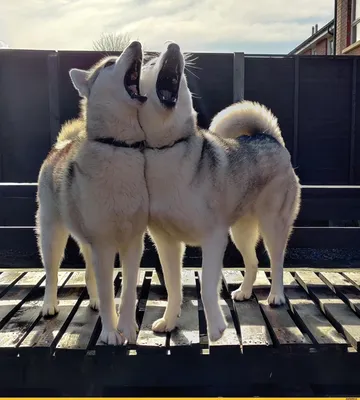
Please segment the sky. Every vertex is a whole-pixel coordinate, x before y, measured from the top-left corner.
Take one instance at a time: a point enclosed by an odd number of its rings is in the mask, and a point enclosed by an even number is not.
[[[175,40],[184,51],[203,51],[226,52],[242,51],[246,53],[287,53],[311,35],[311,27],[317,23],[320,28],[333,18],[334,0],[0,0],[0,40],[11,48],[70,50],[91,50],[93,42],[104,32],[127,33],[133,38],[142,41],[147,50],[161,50],[166,40]]]

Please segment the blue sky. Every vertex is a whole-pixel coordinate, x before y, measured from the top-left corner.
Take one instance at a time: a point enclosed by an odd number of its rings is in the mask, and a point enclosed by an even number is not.
[[[312,25],[318,23],[319,28],[333,18],[334,0],[0,0],[0,39],[13,48],[91,50],[93,42],[104,32],[125,32],[142,41],[147,50],[160,50],[166,40],[173,40],[179,43],[184,51],[218,51],[222,52],[243,51],[247,53],[287,53],[310,35]]]

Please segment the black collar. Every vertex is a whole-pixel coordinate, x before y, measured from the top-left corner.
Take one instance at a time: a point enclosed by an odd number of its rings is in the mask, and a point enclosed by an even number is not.
[[[140,141],[129,144],[123,141],[121,141],[111,137],[99,137],[94,139],[96,142],[109,145],[120,148],[124,148],[135,149],[143,150],[146,146],[146,142],[144,141]]]
[[[136,142],[129,144],[123,141],[121,141],[111,137],[100,137],[93,139],[95,141],[99,143],[110,145],[116,147],[121,148],[140,149],[138,150],[143,151],[144,149],[159,150],[163,150],[171,148],[177,144],[188,141],[190,137],[191,136],[187,136],[177,140],[171,144],[170,145],[166,145],[159,147],[153,147],[146,145],[146,141],[142,141]]]
[[[183,137],[177,140],[171,144],[170,145],[166,145],[159,147],[154,147],[146,146],[146,149],[159,150],[163,150],[171,148],[177,144],[181,143],[182,142],[187,142],[189,140],[190,136],[185,136],[187,137]]]

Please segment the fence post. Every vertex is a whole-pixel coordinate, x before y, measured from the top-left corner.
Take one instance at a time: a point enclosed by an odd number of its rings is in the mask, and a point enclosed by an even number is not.
[[[300,79],[299,72],[300,74],[299,67],[299,56],[295,55],[294,58],[294,114],[293,139],[293,143],[292,160],[294,167],[298,167],[297,162],[298,164],[298,139],[299,117],[299,95]]]
[[[233,73],[233,102],[238,102],[244,100],[245,78],[245,54],[242,52],[234,52]]]
[[[358,58],[354,57],[352,67],[352,83],[351,112],[351,121],[350,142],[350,146],[349,169],[349,184],[354,184],[354,178],[355,180],[354,173],[355,154],[356,124],[356,98],[357,92],[356,94],[357,80],[357,59]]]
[[[48,55],[48,84],[49,106],[50,130],[50,145],[53,145],[56,141],[60,128],[60,115],[59,92],[59,79],[58,52],[53,52]]]

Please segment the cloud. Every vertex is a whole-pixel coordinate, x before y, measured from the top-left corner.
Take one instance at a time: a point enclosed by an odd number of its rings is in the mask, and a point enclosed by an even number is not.
[[[333,0],[173,0],[20,0],[14,1],[0,0],[3,19],[7,21],[6,39],[13,48],[64,49],[91,49],[92,41],[98,38],[102,32],[128,32],[134,37],[143,41],[149,50],[160,50],[165,40],[169,39],[177,41],[184,50],[199,51],[203,50],[222,51],[249,51],[253,48],[264,51],[276,47],[290,49],[311,35],[311,25],[318,23],[320,27],[333,17]]]

